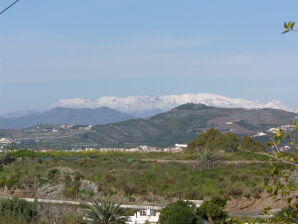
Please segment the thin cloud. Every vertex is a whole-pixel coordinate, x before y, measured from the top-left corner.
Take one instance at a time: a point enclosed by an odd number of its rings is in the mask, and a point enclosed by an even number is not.
[[[140,37],[123,40],[115,40],[108,44],[100,44],[104,41],[93,41],[87,44],[62,41],[58,38],[38,36],[38,38],[27,36],[22,37],[5,37],[1,39],[1,59],[0,82],[22,82],[45,81],[76,79],[100,79],[108,77],[128,77],[165,76],[204,77],[206,76],[215,78],[219,77],[234,78],[246,80],[250,79],[265,80],[269,78],[282,76],[284,80],[291,79],[298,73],[298,69],[296,65],[298,59],[298,55],[294,54],[275,52],[262,53],[256,52],[232,53],[228,52],[214,53],[208,53],[199,47],[206,47],[216,39],[198,38]],[[192,50],[198,46],[199,50]],[[183,50],[188,48],[188,52]]]

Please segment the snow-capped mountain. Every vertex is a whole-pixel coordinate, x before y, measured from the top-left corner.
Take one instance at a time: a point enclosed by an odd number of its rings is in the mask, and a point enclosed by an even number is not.
[[[173,108],[187,103],[204,104],[208,106],[222,107],[227,108],[244,108],[248,109],[265,108],[269,108],[280,109],[293,112],[297,112],[297,110],[292,109],[282,104],[281,102],[274,100],[267,103],[262,103],[258,101],[254,101],[238,98],[230,98],[213,94],[201,93],[199,94],[192,94],[170,95],[159,96],[155,97],[149,96],[131,96],[124,98],[110,96],[110,97],[105,96],[94,100],[77,98],[67,99],[62,99],[51,106],[54,107],[59,107],[82,108],[96,108],[104,106],[123,112],[133,114],[137,114],[148,113],[148,111],[152,111],[152,115],[161,112],[169,110]]]

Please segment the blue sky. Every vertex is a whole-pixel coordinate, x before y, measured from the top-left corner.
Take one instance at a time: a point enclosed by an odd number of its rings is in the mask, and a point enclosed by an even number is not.
[[[42,109],[62,98],[89,98],[93,99],[103,96],[155,95],[205,92],[219,94],[230,97],[237,97],[266,102],[275,98],[292,107],[298,108],[297,92],[298,76],[298,33],[281,34],[283,21],[291,20],[298,21],[298,0],[252,0],[248,1],[230,0],[226,1],[218,0],[209,1],[191,0],[186,1],[170,0],[111,0],[107,1],[95,0],[50,0],[46,1],[34,0],[22,0],[0,17],[0,113],[28,109]],[[1,9],[13,1],[3,0],[0,4]]]

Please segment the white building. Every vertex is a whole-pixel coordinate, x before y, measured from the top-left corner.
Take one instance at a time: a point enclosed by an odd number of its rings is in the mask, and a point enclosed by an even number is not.
[[[134,216],[130,216],[128,221],[127,224],[145,224],[146,222],[152,224],[157,224],[158,220],[159,220],[160,212],[157,212],[150,207],[147,207],[147,209],[141,210],[135,213]]]
[[[96,151],[96,148],[85,148],[85,151]]]
[[[3,144],[7,144],[11,143],[11,140],[7,138],[0,138],[0,143]]]
[[[187,148],[187,144],[175,144],[175,147]]]
[[[263,132],[257,132],[257,134],[253,136],[256,137],[260,137],[268,135],[267,134]]]

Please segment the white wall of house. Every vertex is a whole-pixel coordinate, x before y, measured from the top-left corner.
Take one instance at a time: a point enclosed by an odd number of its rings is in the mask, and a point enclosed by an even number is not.
[[[154,210],[150,207],[146,207],[148,208],[144,210],[141,210],[135,213],[134,216],[130,216],[128,221],[127,224],[145,224],[147,220],[151,224],[157,224],[158,220],[159,220],[160,212],[158,212]]]

